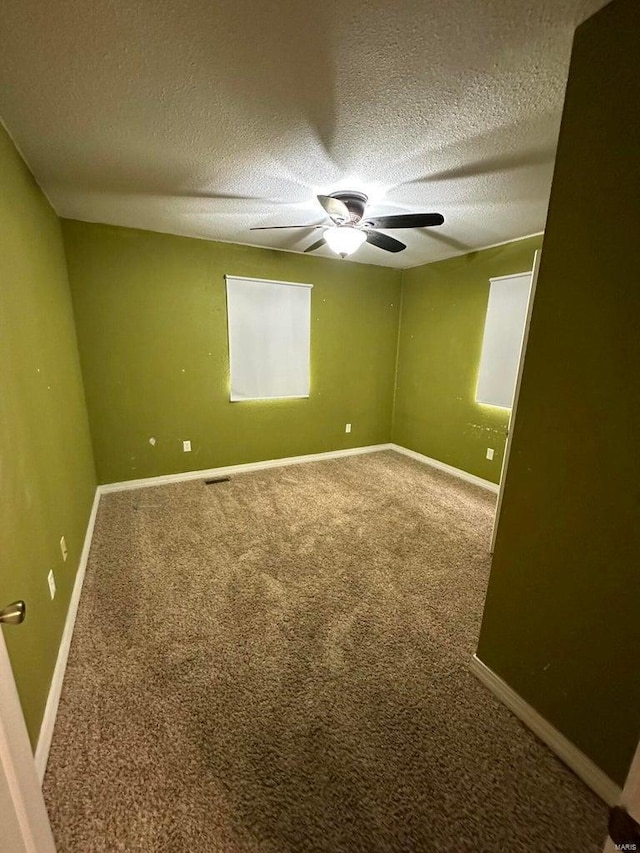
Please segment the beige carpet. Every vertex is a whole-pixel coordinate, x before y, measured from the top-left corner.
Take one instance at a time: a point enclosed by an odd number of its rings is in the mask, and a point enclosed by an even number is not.
[[[195,482],[108,495],[102,499],[45,784],[45,792],[60,853],[100,851],[224,851],[228,853],[375,853],[384,851],[458,853],[599,853],[606,833],[606,807],[473,678],[467,667],[477,641],[487,573],[494,496],[390,452],[239,475],[229,483],[211,486]]]

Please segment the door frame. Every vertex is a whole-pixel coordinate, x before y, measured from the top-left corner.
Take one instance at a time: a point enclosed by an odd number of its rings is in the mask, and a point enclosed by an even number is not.
[[[23,848],[28,853],[55,853],[55,845],[29,739],[10,661],[4,640],[3,629],[0,628],[0,772],[6,782],[17,823],[20,829]],[[6,630],[20,630],[19,625]],[[15,852],[7,849],[7,853]]]
[[[627,810],[631,816],[640,824],[640,742],[639,742],[621,795],[619,804]],[[616,848],[610,837],[608,837],[604,849],[604,853],[615,853]]]
[[[620,805],[627,810],[634,820],[640,823],[640,741],[639,743],[629,769],[629,774],[623,788],[620,797]],[[612,840],[608,837],[604,846],[604,853],[615,853],[616,847]]]
[[[531,283],[524,326],[513,400],[508,423],[504,455],[499,482],[499,486],[490,545],[490,554],[494,552],[502,506],[504,489],[511,449],[514,423],[517,409],[527,345],[540,263],[541,250],[535,250],[531,274]]]

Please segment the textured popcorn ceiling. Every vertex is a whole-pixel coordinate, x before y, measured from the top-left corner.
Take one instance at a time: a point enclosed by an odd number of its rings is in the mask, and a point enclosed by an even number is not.
[[[407,268],[543,230],[574,27],[605,0],[349,0],[277,0],[2,0],[0,34],[0,115],[60,216],[302,252],[318,235],[310,230],[250,232],[249,226],[323,222],[315,194],[342,188],[364,189],[373,198],[368,214],[438,211],[445,215],[444,227],[391,233],[409,244],[406,251],[395,256],[365,244],[352,260]]]

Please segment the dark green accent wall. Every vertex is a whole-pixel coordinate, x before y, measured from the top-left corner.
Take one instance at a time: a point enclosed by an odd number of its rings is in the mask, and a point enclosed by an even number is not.
[[[401,271],[295,254],[74,221],[62,221],[98,478],[103,483],[386,442],[390,440]],[[309,399],[229,403],[225,274],[312,283],[311,395]],[[191,439],[192,453],[182,453],[182,440]],[[352,423],[352,434],[345,434],[345,423]]]
[[[392,438],[398,444],[493,482],[499,482],[510,411],[476,403],[475,396],[480,355],[491,278],[532,270],[534,253],[543,243],[539,236],[403,271],[402,306],[400,326],[396,394]],[[493,462],[485,459],[488,446],[495,450]]]
[[[576,30],[543,250],[503,506],[478,652],[478,656],[619,784],[623,782],[640,735],[640,482],[638,369],[640,365],[640,287],[638,155],[640,151],[640,80],[634,60],[640,28],[640,5],[634,0],[615,0]]]
[[[27,619],[23,625],[3,629],[31,741],[36,744],[96,486],[60,224],[3,128],[0,127],[0,370],[2,389],[0,396],[0,463],[2,498],[0,502],[0,605],[22,598],[27,602]],[[48,570],[53,568],[58,588],[54,601],[50,599],[47,583]],[[66,539],[70,556],[63,562],[59,544],[62,534]]]

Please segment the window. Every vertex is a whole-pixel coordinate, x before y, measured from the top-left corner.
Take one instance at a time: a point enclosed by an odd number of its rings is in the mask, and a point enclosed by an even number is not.
[[[484,331],[476,395],[476,402],[507,408],[512,407],[527,316],[532,274],[528,272],[520,274],[491,279],[488,305]]]
[[[230,401],[277,398],[308,397],[310,388],[310,310],[312,285],[230,276],[226,276],[230,373]]]

